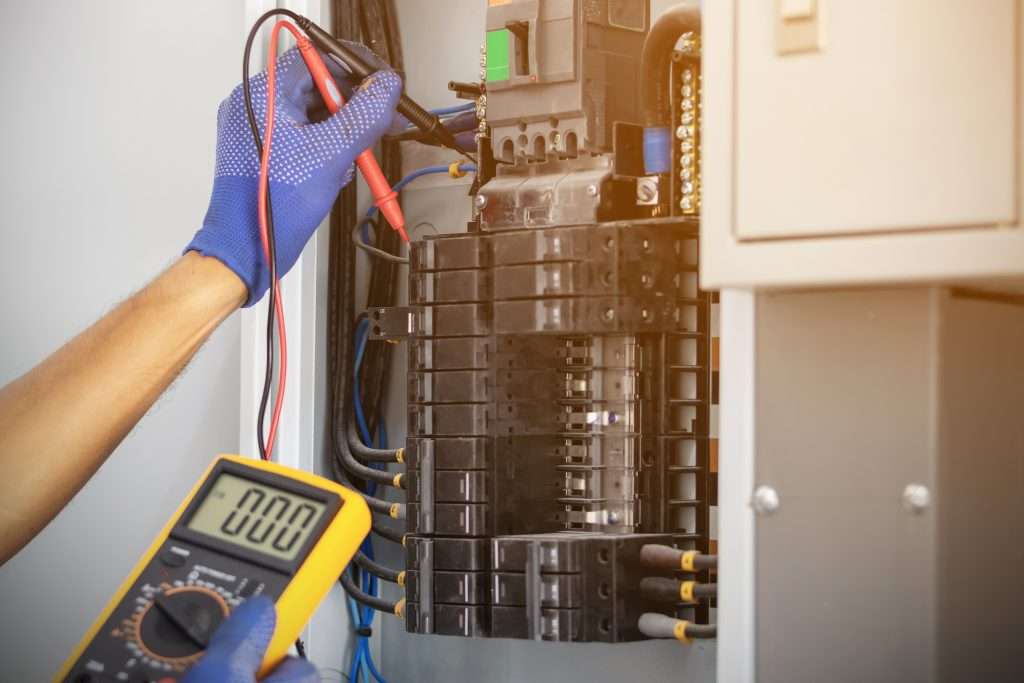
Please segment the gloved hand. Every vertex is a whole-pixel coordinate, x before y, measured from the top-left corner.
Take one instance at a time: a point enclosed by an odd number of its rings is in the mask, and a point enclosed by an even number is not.
[[[316,114],[325,110],[298,50],[293,48],[277,59],[275,125],[269,171],[269,183],[273,212],[278,275],[283,276],[294,264],[312,233],[329,211],[340,189],[352,179],[354,159],[390,128],[402,86],[400,78],[392,71],[377,72],[364,82],[336,115],[317,121]],[[215,177],[211,202],[202,226],[185,251],[193,250],[221,261],[246,284],[249,294],[245,306],[254,305],[269,288],[269,270],[263,254],[257,215],[257,189],[260,162],[246,117],[243,90],[240,84],[219,107]],[[254,112],[263,135],[267,102],[266,71],[250,79]],[[349,75],[335,60],[327,59],[327,66],[342,85]]]
[[[188,671],[181,683],[255,683],[256,675],[273,634],[276,620],[275,604],[267,597],[257,596],[243,603],[215,632],[205,653],[198,663]],[[289,657],[276,667],[270,675],[263,679],[261,683],[319,683],[320,675],[316,668],[307,661]]]

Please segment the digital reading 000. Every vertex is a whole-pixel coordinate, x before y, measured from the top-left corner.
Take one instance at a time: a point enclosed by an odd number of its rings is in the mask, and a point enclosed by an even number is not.
[[[247,598],[260,594],[276,600],[277,624],[261,670],[263,674],[283,658],[321,599],[338,579],[370,529],[370,513],[361,496],[321,477],[274,463],[222,455],[208,469],[88,631],[55,680],[79,683],[131,682],[176,680],[201,657],[215,629]]]
[[[223,471],[214,482],[211,490],[207,493],[187,524],[187,528],[244,548],[285,560],[292,560],[316,526],[326,507],[323,502],[249,480]]]

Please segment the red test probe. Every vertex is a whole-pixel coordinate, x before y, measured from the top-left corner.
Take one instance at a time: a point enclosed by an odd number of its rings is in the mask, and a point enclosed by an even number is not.
[[[383,173],[371,149],[366,149],[357,158],[357,164],[373,196],[379,211],[405,242],[409,240],[404,228],[405,224],[404,217],[396,193],[391,187]],[[344,103],[341,93],[317,50],[307,38],[303,37],[297,40],[299,50],[316,86],[328,109],[333,114],[337,113]]]

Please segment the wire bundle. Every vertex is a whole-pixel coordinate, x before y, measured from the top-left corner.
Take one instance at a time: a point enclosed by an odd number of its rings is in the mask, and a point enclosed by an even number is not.
[[[276,22],[271,34],[268,66],[266,127],[266,144],[261,136],[253,107],[249,78],[252,47],[256,36],[264,23],[273,16],[284,16],[294,21],[299,16],[292,12],[278,9],[268,11],[259,18],[250,31],[244,48],[242,83],[247,119],[260,161],[258,192],[258,216],[261,242],[270,273],[266,338],[266,368],[257,422],[257,440],[261,459],[270,460],[284,399],[287,373],[287,342],[277,269],[275,236],[271,196],[269,190],[269,164],[274,124],[276,75],[275,64],[279,32],[283,29],[289,30],[297,39],[302,36],[291,22],[283,20]],[[275,353],[274,346],[275,320],[280,348],[280,365],[277,390],[268,434],[264,437],[264,424],[272,385]]]
[[[640,561],[643,566],[661,571],[694,573],[718,568],[718,559],[716,555],[705,554],[695,550],[680,550],[666,545],[646,544],[640,549]],[[641,594],[651,601],[674,604],[679,603],[692,603],[717,597],[717,584],[663,577],[643,577],[639,586]],[[698,624],[653,612],[642,614],[637,625],[640,632],[650,638],[675,639],[688,644],[697,639],[716,638],[717,626],[713,624]]]

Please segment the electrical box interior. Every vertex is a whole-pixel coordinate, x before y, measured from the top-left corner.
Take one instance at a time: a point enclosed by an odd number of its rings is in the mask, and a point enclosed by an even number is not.
[[[640,91],[650,19],[647,3],[514,0],[488,6],[479,83],[451,85],[475,101],[478,172],[469,197],[473,217],[465,231],[442,229],[410,244],[407,306],[368,309],[370,343],[404,341],[407,358],[406,527],[404,531],[406,628],[410,633],[564,641],[622,642],[647,638],[638,625],[644,614],[659,614],[702,626],[712,622],[714,569],[659,568],[670,587],[650,588],[643,580],[660,574],[641,560],[646,545],[713,555],[712,512],[716,504],[717,298],[699,286],[701,63],[699,21],[665,39],[651,75],[664,90],[668,135],[661,139],[667,169],[645,170],[645,133]]]

